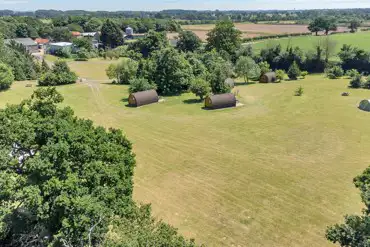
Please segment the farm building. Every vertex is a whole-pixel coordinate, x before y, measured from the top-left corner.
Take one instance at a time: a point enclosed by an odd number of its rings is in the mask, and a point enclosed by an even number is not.
[[[206,97],[205,102],[205,108],[210,109],[218,109],[231,107],[235,107],[237,103],[237,101],[235,95],[231,93],[227,93],[229,94],[223,94],[210,96]]]
[[[16,42],[14,43],[20,44],[24,46],[28,52],[33,53],[38,53],[39,51],[39,47],[37,43],[35,41],[30,38],[16,38],[14,39],[8,39],[4,41],[6,45],[7,44],[10,44],[12,42]]]
[[[81,35],[81,33],[76,31],[72,31],[71,33],[73,37],[80,37]]]
[[[35,42],[38,44],[39,48],[40,49],[44,49],[47,44],[49,43],[49,39],[48,39],[39,38],[35,39]]]
[[[149,90],[147,91],[143,91],[135,93],[130,94],[128,101],[130,106],[138,107],[149,104],[156,103],[160,100],[159,99],[157,92],[154,90]]]
[[[360,102],[359,109],[361,109],[361,110],[370,112],[370,99],[366,100],[364,100]]]
[[[260,77],[260,82],[263,83],[267,83],[276,82],[277,79],[276,74],[275,72],[270,72],[266,73]]]
[[[73,46],[73,44],[69,42],[59,42],[55,43],[49,43],[48,47],[47,48],[47,53],[51,54],[55,54],[58,51],[64,49],[68,49],[72,50]]]

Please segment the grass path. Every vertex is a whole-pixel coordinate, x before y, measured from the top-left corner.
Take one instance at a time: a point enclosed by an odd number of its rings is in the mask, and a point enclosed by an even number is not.
[[[65,104],[71,106],[80,117],[92,119],[96,124],[123,129],[134,145],[134,150],[137,155],[134,196],[138,202],[152,203],[154,212],[157,216],[179,228],[182,233],[210,246],[330,246],[324,237],[327,225],[340,222],[344,214],[360,212],[361,207],[359,194],[352,184],[352,178],[362,172],[370,163],[368,148],[370,144],[370,114],[358,110],[356,106],[362,98],[370,98],[370,90],[347,90],[348,79],[328,80],[319,75],[309,76],[303,81],[272,84],[238,85],[240,100],[246,105],[240,108],[212,111],[201,110],[202,104],[185,104],[195,97],[190,94],[174,97],[167,97],[165,102],[136,109],[126,107],[127,87],[96,82],[105,78],[102,72],[96,75],[99,65],[89,64],[72,63],[72,69],[80,72],[85,79],[92,75],[86,82],[57,88],[65,97]],[[0,108],[7,103],[15,103],[29,96],[35,88],[27,88],[24,82],[17,82],[9,91],[0,93]],[[294,97],[294,91],[300,84],[304,87],[304,96]],[[340,97],[342,91],[350,91],[351,97]]]

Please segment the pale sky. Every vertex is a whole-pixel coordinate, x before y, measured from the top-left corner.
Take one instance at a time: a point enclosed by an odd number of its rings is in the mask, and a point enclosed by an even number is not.
[[[202,0],[117,0],[0,0],[0,9],[25,10],[47,9],[68,10],[72,9],[91,10],[107,10],[111,11],[128,10],[136,10],[141,11],[170,9],[213,10],[217,9],[222,10],[258,10],[281,9],[312,9],[335,8],[370,8],[370,0]]]

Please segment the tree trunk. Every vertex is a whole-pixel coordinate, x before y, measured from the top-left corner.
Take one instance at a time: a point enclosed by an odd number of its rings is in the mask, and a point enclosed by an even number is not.
[[[316,36],[318,36],[318,31],[316,31]]]

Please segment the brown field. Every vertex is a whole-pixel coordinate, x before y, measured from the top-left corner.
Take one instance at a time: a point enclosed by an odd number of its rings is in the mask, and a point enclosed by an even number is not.
[[[251,38],[261,36],[272,35],[285,34],[304,33],[308,33],[307,25],[302,25],[272,24],[264,24],[242,23],[236,23],[235,26],[243,33],[242,38]],[[205,40],[209,31],[214,28],[215,25],[211,24],[206,24],[204,25],[183,25],[183,29],[192,31],[196,34],[203,40]],[[338,32],[343,32],[349,29],[345,27],[338,27]]]

